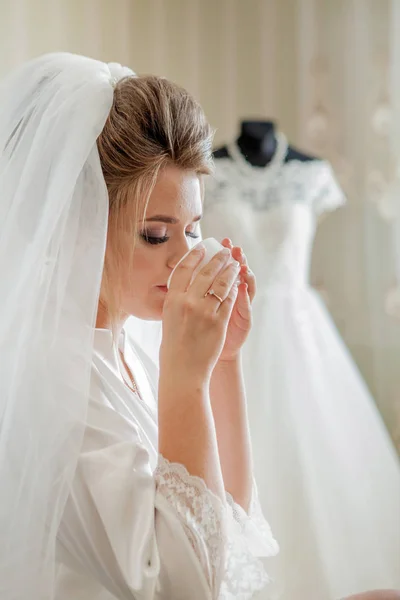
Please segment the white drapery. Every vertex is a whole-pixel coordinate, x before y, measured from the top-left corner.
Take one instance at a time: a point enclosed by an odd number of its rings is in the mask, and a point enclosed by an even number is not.
[[[400,0],[253,0],[249,3],[238,0],[112,0],[0,0],[0,76],[21,61],[46,51],[67,50],[127,64],[140,73],[153,72],[172,78],[185,86],[199,98],[217,131],[216,143],[232,139],[237,133],[238,121],[243,117],[274,118],[293,143],[332,162],[348,196],[348,206],[330,217],[321,225],[314,252],[313,281],[326,290],[330,309],[343,336],[359,365],[394,436],[400,441],[400,368],[400,321],[386,313],[388,291],[400,282],[400,222],[395,194],[389,200],[387,191],[394,188],[396,157],[400,157]]]

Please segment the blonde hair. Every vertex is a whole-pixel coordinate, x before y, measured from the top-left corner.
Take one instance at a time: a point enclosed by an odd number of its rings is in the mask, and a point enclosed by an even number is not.
[[[123,231],[127,232],[132,240],[130,256],[123,257],[125,263],[133,258],[138,221],[144,219],[150,196],[160,171],[166,166],[171,164],[186,170],[195,171],[199,176],[211,173],[212,167],[212,145],[213,133],[200,106],[187,91],[166,79],[153,76],[123,78],[116,86],[112,108],[104,128],[97,141],[101,164],[109,196],[109,218],[107,248],[100,297],[100,301],[106,308],[109,319],[114,328],[120,314],[121,298],[121,269],[122,249],[119,243]]]

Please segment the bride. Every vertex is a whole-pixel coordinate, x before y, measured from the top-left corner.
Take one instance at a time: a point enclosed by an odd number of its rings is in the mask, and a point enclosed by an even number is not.
[[[225,248],[193,278],[193,272],[205,253],[203,248],[194,249],[174,274],[168,294],[166,285],[173,268],[198,237],[202,206],[202,179],[211,169],[211,131],[199,106],[185,91],[163,78],[137,76],[126,68],[68,54],[50,54],[24,65],[3,83],[0,94],[0,276],[1,404],[0,597],[9,600],[64,600],[250,598],[268,582],[260,558],[274,555],[277,545],[259,510],[252,476],[245,402],[239,353],[250,327],[250,304],[256,285],[239,248]],[[145,319],[164,319],[157,403],[150,365],[135,352],[123,328],[129,314]]]
[[[268,583],[261,559],[275,555],[278,547],[260,510],[253,478],[240,354],[251,325],[251,302],[255,294],[255,282],[241,250],[224,241],[225,248],[195,275],[205,249],[195,248],[174,272],[168,294],[166,285],[172,270],[199,235],[198,224],[201,217],[203,177],[211,170],[211,131],[200,108],[185,91],[163,78],[137,77],[128,69],[69,54],[50,54],[34,60],[10,75],[0,87],[0,474],[0,598],[10,600],[167,600],[250,599]],[[157,392],[151,364],[131,342],[123,325],[130,314],[143,319],[162,319],[163,331]]]

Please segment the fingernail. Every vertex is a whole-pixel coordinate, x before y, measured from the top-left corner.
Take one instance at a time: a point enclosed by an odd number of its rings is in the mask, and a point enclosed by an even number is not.
[[[230,249],[226,248],[225,248],[221,251],[224,256],[227,256],[231,254],[231,253]]]

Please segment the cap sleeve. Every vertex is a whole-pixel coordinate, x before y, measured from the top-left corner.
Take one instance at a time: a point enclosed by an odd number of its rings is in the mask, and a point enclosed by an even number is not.
[[[345,196],[341,188],[329,163],[321,161],[315,180],[315,193],[313,196],[312,205],[314,210],[317,215],[335,210],[345,204],[346,200]]]

